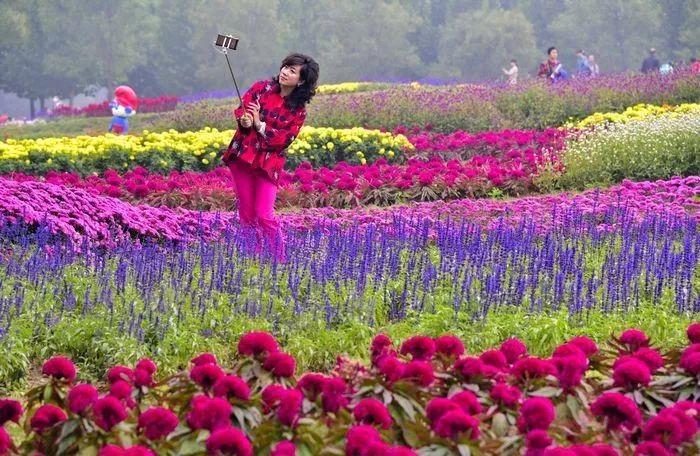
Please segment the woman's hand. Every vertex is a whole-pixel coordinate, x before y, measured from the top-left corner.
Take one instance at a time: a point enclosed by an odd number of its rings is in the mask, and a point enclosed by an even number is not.
[[[249,128],[253,125],[253,121],[252,117],[248,114],[244,114],[239,120],[243,128]]]
[[[259,127],[261,121],[260,120],[259,112],[260,108],[260,104],[258,102],[254,102],[250,104],[249,104],[247,108],[247,115],[251,116],[252,118],[252,122],[256,129]]]

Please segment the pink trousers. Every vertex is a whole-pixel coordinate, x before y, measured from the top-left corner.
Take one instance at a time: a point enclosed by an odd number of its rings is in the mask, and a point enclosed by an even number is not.
[[[234,160],[229,166],[235,183],[240,223],[243,228],[252,228],[256,235],[256,253],[268,253],[279,261],[286,262],[285,247],[279,221],[274,212],[274,208],[278,186],[272,181],[264,170],[257,168],[253,168],[248,164],[240,160]]]

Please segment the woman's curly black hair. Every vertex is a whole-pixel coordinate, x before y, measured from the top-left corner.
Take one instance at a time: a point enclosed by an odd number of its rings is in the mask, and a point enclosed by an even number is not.
[[[301,65],[300,80],[304,82],[295,88],[289,95],[285,97],[285,103],[290,110],[295,110],[304,106],[311,101],[316,92],[319,74],[319,66],[317,62],[309,56],[298,53],[293,53],[284,58],[281,64],[280,70],[286,66]],[[271,78],[275,83],[279,85],[279,74]]]

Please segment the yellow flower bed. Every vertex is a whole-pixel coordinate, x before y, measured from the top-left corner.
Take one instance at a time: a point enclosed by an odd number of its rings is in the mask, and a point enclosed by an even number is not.
[[[567,124],[568,127],[583,128],[614,123],[626,123],[632,121],[641,120],[650,117],[655,117],[668,115],[672,117],[690,113],[700,113],[700,104],[683,104],[675,106],[671,106],[667,105],[661,106],[645,104],[639,104],[628,108],[624,111],[620,113],[611,112],[607,113],[595,113],[576,123]]]
[[[32,172],[54,169],[88,172],[99,171],[104,167],[131,168],[138,165],[154,170],[179,169],[211,169],[219,164],[221,149],[227,146],[235,130],[219,130],[209,127],[194,132],[178,132],[173,130],[157,133],[145,131],[140,135],[123,135],[106,134],[98,136],[57,137],[34,139],[10,139],[0,143],[0,172],[22,171],[26,169]],[[293,165],[306,159],[315,164],[330,165],[340,160],[362,163],[384,155],[390,158],[413,147],[405,136],[360,128],[344,129],[321,128],[305,126],[287,151]]]

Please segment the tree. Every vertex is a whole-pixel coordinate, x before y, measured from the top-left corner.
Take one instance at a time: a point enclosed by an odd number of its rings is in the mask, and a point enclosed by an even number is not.
[[[471,13],[463,13],[451,19],[445,26],[439,45],[439,59],[434,71],[442,76],[460,78],[493,79],[501,76],[501,69],[513,58],[519,61],[521,68],[529,68],[529,62],[534,62],[537,54],[532,26],[521,11],[479,10]]]
[[[683,25],[679,35],[679,43],[682,47],[680,51],[680,55],[686,58],[695,57],[700,59],[700,4],[691,2],[692,5],[689,4]]]
[[[554,18],[550,26],[555,44],[559,49],[561,59],[573,62],[575,51],[580,48],[590,53],[594,53],[603,71],[621,71],[631,68],[638,68],[649,47],[658,47],[662,40],[659,34],[659,26],[662,14],[659,5],[652,0],[566,0],[566,10]]]

